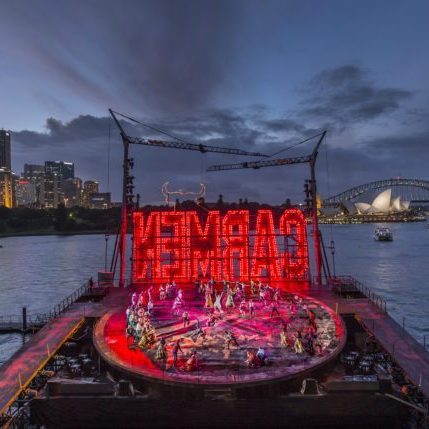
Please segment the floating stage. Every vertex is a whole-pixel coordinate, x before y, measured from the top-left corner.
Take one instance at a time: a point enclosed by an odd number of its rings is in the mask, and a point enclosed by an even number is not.
[[[134,384],[144,391],[154,391],[164,395],[170,393],[186,397],[190,391],[221,391],[225,389],[251,394],[251,390],[278,393],[296,389],[304,378],[327,369],[334,362],[345,345],[346,335],[344,324],[331,308],[321,302],[307,296],[284,293],[276,307],[279,313],[273,312],[272,307],[254,299],[256,312],[251,318],[248,312],[242,316],[238,307],[227,309],[223,306],[223,314],[204,307],[204,297],[186,297],[184,307],[189,315],[189,325],[184,326],[181,314],[175,317],[172,313],[172,300],[156,300],[151,321],[156,333],[156,342],[150,347],[142,349],[132,338],[126,336],[126,307],[109,311],[98,321],[93,334],[94,344],[103,360],[117,377],[132,380]],[[296,352],[294,348],[296,337],[302,335],[302,342],[305,348],[305,334],[309,328],[309,310],[315,315],[314,352]],[[249,365],[246,361],[251,353],[256,352],[262,346],[267,356],[267,365]],[[156,360],[157,347],[162,337],[166,341],[167,359]],[[195,350],[197,358],[197,367],[189,370],[188,361]],[[173,348],[180,338],[180,349],[175,365],[173,357]],[[228,345],[225,339],[225,331],[231,332],[236,340]],[[281,345],[280,335],[283,329],[287,337],[287,345]],[[209,312],[217,317],[212,327],[209,320]]]

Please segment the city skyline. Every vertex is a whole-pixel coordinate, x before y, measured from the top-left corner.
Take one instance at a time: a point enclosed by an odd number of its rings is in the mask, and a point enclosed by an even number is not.
[[[54,152],[56,159],[72,159],[81,166],[83,178],[94,173],[107,185],[115,200],[120,200],[122,147],[119,135],[107,112],[109,107],[135,117],[191,142],[252,149],[272,154],[324,129],[328,130],[327,143],[322,146],[318,164],[319,189],[324,197],[360,183],[397,176],[427,178],[426,165],[429,161],[428,141],[429,61],[426,54],[429,31],[424,17],[429,15],[429,6],[424,0],[406,4],[384,0],[376,3],[342,1],[320,2],[272,1],[261,7],[261,2],[186,2],[180,6],[170,2],[127,2],[133,11],[108,0],[100,10],[94,2],[79,8],[68,5],[60,8],[53,2],[46,1],[30,13],[24,3],[16,2],[4,6],[5,23],[0,30],[2,51],[8,72],[3,91],[9,107],[0,111],[0,127],[11,129],[14,137],[13,163],[19,171],[30,151],[32,162],[38,163]],[[206,182],[208,199],[214,200],[221,191],[232,199],[245,198],[277,203],[288,197],[294,200],[303,199],[299,187],[309,175],[306,167],[218,174],[204,172],[210,164],[239,161],[243,158],[170,152],[136,147],[132,152],[136,162],[136,188],[145,203],[161,202],[161,185],[168,180],[176,188],[193,189]],[[152,137],[153,133],[127,123],[126,128],[131,135]],[[289,154],[307,154],[311,149],[310,143]],[[121,32],[111,28],[127,28]]]

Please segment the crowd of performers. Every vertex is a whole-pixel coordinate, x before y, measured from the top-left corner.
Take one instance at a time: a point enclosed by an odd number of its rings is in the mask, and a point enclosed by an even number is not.
[[[206,283],[195,281],[195,296],[203,301],[207,316],[205,329],[201,326],[200,321],[196,319],[196,327],[190,327],[191,322],[183,291],[174,281],[156,289],[152,286],[139,294],[133,293],[130,304],[126,311],[126,332],[128,347],[139,347],[141,350],[156,349],[155,360],[167,362],[168,355],[166,339],[162,336],[158,337],[152,321],[156,301],[166,303],[171,301],[171,317],[181,320],[184,328],[188,328],[190,337],[195,343],[201,338],[204,344],[206,337],[206,330],[216,325],[226,314],[231,313],[234,308],[238,309],[241,318],[255,319],[262,314],[276,320],[281,328],[278,342],[281,349],[293,351],[298,355],[319,355],[323,353],[323,346],[317,329],[315,312],[307,306],[300,296],[282,293],[279,288],[274,288],[266,284],[252,281],[248,284],[236,282],[233,286],[229,281],[216,282],[212,280]],[[246,349],[245,363],[250,369],[270,364],[270,359],[264,346],[257,349]],[[223,336],[225,349],[242,348],[232,330],[225,330]],[[195,371],[199,366],[197,351],[194,349],[185,359],[184,371]],[[180,338],[170,344],[173,368],[178,365],[179,353],[184,356],[181,346],[182,339]],[[293,321],[298,318],[306,320],[303,327],[300,323],[300,329],[295,329]],[[284,303],[287,310],[282,316],[280,311],[280,302]]]

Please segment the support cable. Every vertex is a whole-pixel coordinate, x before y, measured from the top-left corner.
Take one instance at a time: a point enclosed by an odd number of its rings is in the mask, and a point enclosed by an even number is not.
[[[113,111],[114,113],[127,119],[132,122],[136,123],[146,128],[151,129],[151,130],[165,135],[176,140],[186,144],[189,144],[189,142],[182,139],[172,134],[166,132],[162,130],[144,123],[124,114],[120,113],[116,111]]]
[[[313,139],[322,135],[323,133],[324,132],[317,134],[310,137],[299,142],[295,144],[285,148],[270,155],[267,157],[269,158],[273,157],[279,154],[296,147],[309,141]]]

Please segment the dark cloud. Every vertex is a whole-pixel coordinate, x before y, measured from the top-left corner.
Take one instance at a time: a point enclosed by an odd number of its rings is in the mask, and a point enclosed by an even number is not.
[[[125,106],[135,112],[151,111],[168,115],[203,107],[218,87],[223,83],[226,66],[232,62],[237,28],[240,22],[240,7],[236,2],[199,0],[178,1],[154,0],[144,1],[130,0],[125,3],[111,1],[88,1],[78,7],[73,3],[48,1],[30,9],[25,2],[18,1],[8,6],[9,25],[16,24],[21,28],[22,49],[27,50],[44,69],[54,82],[60,81],[83,100],[94,101],[101,105],[117,107]]]
[[[405,176],[426,177],[425,167],[429,162],[429,131],[417,131],[399,136],[388,131],[376,138],[358,138],[348,141],[339,125],[347,123],[350,129],[356,121],[387,117],[390,112],[400,108],[400,102],[410,97],[410,93],[399,88],[378,88],[367,79],[365,71],[355,66],[347,66],[322,72],[309,83],[314,90],[311,98],[305,93],[304,110],[275,116],[266,106],[251,106],[247,109],[194,109],[192,114],[178,113],[151,119],[142,117],[141,121],[191,142],[255,150],[270,154],[282,150],[321,130],[308,126],[314,122],[329,126],[329,145],[322,145],[318,162],[318,176],[320,192],[325,196],[365,182],[400,175]],[[197,189],[201,181],[208,183],[208,200],[214,200],[221,192],[227,201],[245,198],[271,202],[284,201],[288,196],[296,201],[303,200],[302,186],[309,173],[308,166],[304,165],[258,170],[225,171],[220,173],[205,173],[209,165],[243,161],[243,158],[176,150],[170,150],[133,146],[131,152],[136,161],[136,184],[143,203],[160,201],[162,197],[160,190],[162,183],[169,180],[171,188]],[[76,174],[85,179],[96,178],[106,185],[108,157],[110,160],[110,187],[115,199],[119,199],[120,191],[122,147],[116,126],[110,118],[81,115],[66,123],[52,117],[46,121],[45,132],[19,131],[13,134],[15,157],[21,165],[25,162],[42,162],[48,159],[62,159],[76,162]],[[170,139],[142,126],[123,121],[123,125],[130,135]],[[311,141],[306,144],[284,152],[280,156],[308,155],[316,141]],[[410,112],[410,116],[422,117],[427,111],[420,109]]]
[[[270,131],[276,132],[287,131],[292,131],[302,133],[306,130],[306,127],[301,123],[292,119],[288,119],[284,118],[285,119],[269,119],[261,121],[261,125],[266,129]]]
[[[324,70],[312,79],[304,92],[305,97],[302,103],[304,107],[299,113],[300,117],[309,119],[327,121],[333,127],[342,129],[353,124],[376,119],[384,115],[397,111],[405,101],[414,95],[409,91],[399,88],[379,87],[369,79],[368,74],[361,68],[355,65],[346,65],[335,69]]]

